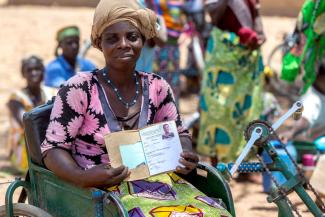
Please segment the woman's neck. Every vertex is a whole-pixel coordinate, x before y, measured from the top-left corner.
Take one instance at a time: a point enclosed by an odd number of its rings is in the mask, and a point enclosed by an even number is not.
[[[40,86],[27,86],[26,88],[29,92],[30,93],[35,96],[38,95],[42,94],[41,93],[41,89]]]
[[[28,86],[24,89],[26,89],[28,94],[35,105],[37,105],[42,101],[42,97],[41,88],[40,86]]]
[[[122,69],[115,68],[111,67],[107,67],[108,75],[109,79],[113,82],[116,87],[120,88],[131,87],[129,86],[134,84],[133,72],[134,73],[135,71],[135,67],[125,67]]]

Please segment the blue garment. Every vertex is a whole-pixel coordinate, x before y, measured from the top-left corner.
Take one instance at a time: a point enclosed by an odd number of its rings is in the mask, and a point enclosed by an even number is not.
[[[60,55],[46,66],[45,75],[44,81],[45,85],[50,87],[54,87],[58,88],[62,84],[77,73],[75,71],[72,67],[66,60],[62,55]],[[91,71],[97,68],[96,67],[92,62],[89,61],[89,60],[78,57],[77,58],[77,67],[78,71]]]
[[[139,58],[136,64],[136,69],[137,71],[148,72],[148,73],[152,72],[153,68],[153,64],[155,48],[153,47],[148,46],[148,45],[149,44],[145,43],[144,47],[143,47]]]

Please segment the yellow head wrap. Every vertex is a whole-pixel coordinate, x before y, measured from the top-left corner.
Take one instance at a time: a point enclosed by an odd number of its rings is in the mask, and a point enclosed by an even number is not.
[[[157,33],[157,17],[155,13],[149,9],[141,7],[137,0],[101,0],[97,6],[95,11],[92,28],[91,37],[92,45],[96,48],[100,48],[100,39],[101,35],[106,28],[116,23],[123,21],[128,21],[138,29],[143,36],[147,39],[153,38]]]

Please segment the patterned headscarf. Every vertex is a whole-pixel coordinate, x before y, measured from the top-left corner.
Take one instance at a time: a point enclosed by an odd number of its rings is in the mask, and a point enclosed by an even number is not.
[[[157,23],[157,17],[155,13],[149,9],[142,7],[137,0],[101,0],[97,6],[95,11],[92,28],[91,37],[92,45],[96,48],[100,48],[100,39],[101,35],[106,28],[116,23],[123,21],[127,21],[134,25],[146,39],[150,39],[157,35],[158,28]]]

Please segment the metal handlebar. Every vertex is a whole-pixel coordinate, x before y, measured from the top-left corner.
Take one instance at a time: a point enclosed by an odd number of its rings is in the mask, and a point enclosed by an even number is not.
[[[262,164],[258,162],[242,162],[238,167],[237,172],[240,173],[251,173],[255,172],[260,173],[265,171]],[[228,169],[231,170],[231,169],[234,165],[234,163],[229,163],[228,165]]]

